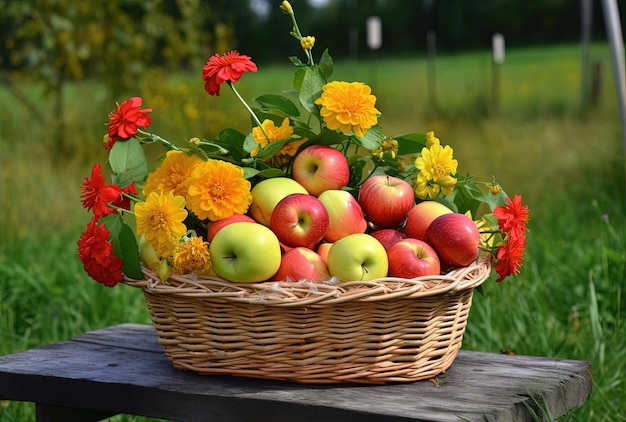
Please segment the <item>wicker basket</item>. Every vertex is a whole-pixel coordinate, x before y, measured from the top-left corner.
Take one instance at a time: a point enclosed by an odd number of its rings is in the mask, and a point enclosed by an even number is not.
[[[344,282],[332,284],[297,282],[231,283],[220,279],[173,276],[163,284],[153,271],[144,269],[145,280],[125,280],[126,284],[142,289],[161,344],[174,367],[203,374],[218,374],[290,381],[311,384],[338,383],[381,383],[414,381],[431,378],[445,371],[453,362],[461,345],[474,289],[484,282],[491,272],[489,260],[479,260],[469,266],[441,276],[412,279],[386,278],[368,282]]]

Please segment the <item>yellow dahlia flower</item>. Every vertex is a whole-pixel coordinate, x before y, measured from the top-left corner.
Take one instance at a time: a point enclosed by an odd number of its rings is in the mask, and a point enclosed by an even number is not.
[[[136,230],[138,236],[145,235],[145,239],[153,246],[157,254],[161,257],[165,257],[169,255],[182,236],[186,233],[187,229],[183,222],[188,214],[185,208],[185,199],[181,196],[175,196],[170,192],[161,194],[155,192],[151,192],[143,203],[139,202],[135,204],[134,209],[136,221]]]
[[[423,148],[421,152],[421,156],[415,159],[415,165],[424,175],[427,179],[431,179],[436,182],[440,178],[456,173],[458,164],[457,160],[453,158],[453,149],[449,146],[442,147],[440,144],[434,144],[429,148]]]
[[[268,145],[268,143],[289,138],[293,133],[293,127],[290,126],[288,118],[284,118],[281,126],[277,127],[272,120],[267,119],[261,124],[263,131],[260,127],[256,126],[252,129],[252,135],[257,145],[264,147]],[[259,151],[258,146],[250,152],[251,157],[257,155]],[[267,134],[267,139],[265,134]]]
[[[345,134],[354,133],[357,137],[362,137],[369,128],[377,124],[377,119],[380,113],[375,107],[376,97],[371,94],[371,88],[360,82],[354,82],[350,83],[338,81],[334,81],[324,85],[322,95],[315,102],[315,104],[321,105],[320,113],[328,128],[332,130],[339,130]]]

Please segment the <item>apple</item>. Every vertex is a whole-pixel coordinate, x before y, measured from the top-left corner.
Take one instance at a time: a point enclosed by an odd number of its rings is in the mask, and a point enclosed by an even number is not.
[[[393,229],[378,229],[369,233],[369,234],[379,240],[386,250],[396,243],[406,238],[405,234],[397,230]]]
[[[389,268],[388,272],[389,276],[407,278],[413,278],[440,274],[440,261],[436,252],[431,246],[422,240],[411,238],[407,238],[396,243],[387,250],[389,264]]]
[[[335,242],[328,252],[327,262],[330,275],[345,281],[366,281],[386,277],[388,270],[388,260],[386,250],[380,242],[369,234],[361,233],[356,233],[344,237]]]
[[[303,186],[293,179],[286,177],[277,177],[264,180],[258,183],[252,188],[251,193],[253,199],[249,209],[250,216],[257,222],[269,227],[272,213],[274,208],[278,202],[286,196],[293,193],[309,193]]]
[[[376,225],[382,228],[392,228],[401,225],[414,204],[414,192],[412,186],[404,180],[399,178],[383,174],[379,174],[370,177],[363,182],[360,188],[358,196],[358,201],[364,211],[366,219]]]
[[[343,190],[326,190],[317,197],[323,203],[329,214],[329,226],[324,239],[328,242],[334,242],[350,234],[363,233],[367,230],[367,222],[364,217],[361,206],[350,192]]]
[[[330,242],[321,242],[323,243],[319,244],[316,251],[319,256],[325,261],[323,262],[327,262],[328,252],[332,246],[334,244]]]
[[[449,214],[454,212],[442,203],[435,201],[424,201],[418,203],[409,210],[404,228],[404,232],[407,237],[427,241],[426,232],[430,224],[438,217],[445,214]]]
[[[295,158],[292,165],[292,177],[303,186],[306,188],[309,193],[315,196],[319,196],[323,191],[335,189],[339,189],[347,185],[350,177],[350,171],[346,157],[339,150],[327,145],[312,145],[302,150]]]
[[[247,215],[243,214],[234,214],[222,220],[211,221],[208,225],[207,230],[207,241],[211,242],[218,231],[225,226],[232,223],[237,222],[245,221],[246,222],[256,222],[253,218]]]
[[[267,227],[257,222],[235,222],[227,225],[217,232],[209,246],[209,251],[213,268],[218,276],[232,282],[252,283],[268,280],[276,273],[280,266],[281,260],[281,249],[277,236]]]
[[[430,225],[427,230],[427,243],[431,245],[437,253],[441,262],[442,266],[447,264],[453,267],[460,267],[469,265],[477,258],[480,234],[476,225],[472,219],[465,214],[457,213],[449,213],[437,217]]]
[[[296,193],[288,195],[278,202],[274,208],[270,221],[270,228],[277,236],[280,242],[288,246],[295,247],[302,246],[312,249],[322,240],[329,226],[329,215],[323,203],[317,197],[307,194]]]
[[[281,263],[279,268],[271,280],[280,281],[294,281],[307,280],[313,282],[320,282],[330,278],[326,263],[316,252],[308,248],[302,247],[296,247],[288,251],[282,255]]]

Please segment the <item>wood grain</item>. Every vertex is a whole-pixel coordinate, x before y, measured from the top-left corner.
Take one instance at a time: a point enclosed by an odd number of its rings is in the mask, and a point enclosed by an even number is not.
[[[70,340],[0,357],[0,399],[37,402],[42,409],[79,408],[110,414],[121,413],[184,421],[210,420],[215,421],[360,421],[532,421],[532,412],[540,413],[542,408],[548,408],[552,417],[560,417],[583,404],[592,392],[592,379],[589,363],[582,361],[477,352],[461,350],[450,369],[435,380],[383,385],[301,385],[295,383],[224,376],[202,376],[195,373],[174,369],[163,353],[152,326],[123,324],[90,332]]]

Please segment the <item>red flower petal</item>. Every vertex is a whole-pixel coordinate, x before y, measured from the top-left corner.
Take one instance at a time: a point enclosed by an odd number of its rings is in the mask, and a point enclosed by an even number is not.
[[[113,202],[119,199],[121,190],[117,185],[106,185],[101,170],[101,166],[98,162],[92,168],[91,178],[85,178],[85,182],[80,185],[81,195],[83,207],[89,210],[93,209],[94,216],[98,218],[105,215],[115,212],[115,210],[106,205],[108,203]]]
[[[123,263],[114,253],[111,242],[108,240],[110,233],[104,224],[98,224],[98,219],[94,217],[86,227],[86,230],[81,235],[77,243],[79,257],[83,263],[84,269],[88,275],[96,281],[110,287],[114,286],[119,282],[123,280],[123,274],[121,270]]]

